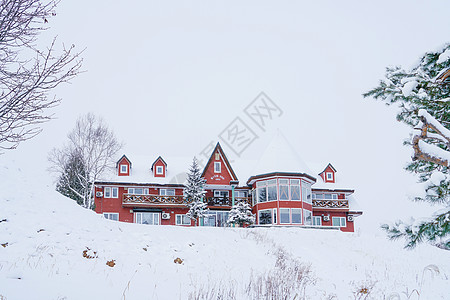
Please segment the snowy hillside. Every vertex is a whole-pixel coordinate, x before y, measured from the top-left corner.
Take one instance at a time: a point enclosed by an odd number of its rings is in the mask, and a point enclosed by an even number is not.
[[[337,231],[294,228],[257,228],[253,229],[209,228],[185,228],[169,226],[151,226],[121,223],[107,220],[78,206],[72,201],[58,194],[44,181],[45,172],[34,174],[20,169],[13,163],[2,162],[0,169],[0,294],[0,299],[214,299],[220,294],[229,296],[224,299],[249,299],[265,292],[264,284],[282,280],[286,286],[294,286],[291,266],[297,266],[301,276],[297,289],[290,291],[290,300],[298,293],[297,299],[360,299],[450,299],[450,263],[448,252],[423,244],[412,251],[402,250],[402,242],[389,242],[381,232],[377,236],[364,234],[364,228],[353,234]]]

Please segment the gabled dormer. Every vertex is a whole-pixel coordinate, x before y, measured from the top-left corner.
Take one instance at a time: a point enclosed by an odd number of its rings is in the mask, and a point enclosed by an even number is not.
[[[154,177],[158,177],[165,178],[166,176],[167,167],[167,163],[165,162],[161,156],[159,156],[152,165],[151,167],[151,171],[152,171]]]
[[[118,176],[130,176],[131,172],[131,161],[125,156],[127,155],[123,155],[118,161],[116,164],[116,167]]]
[[[322,178],[325,183],[335,183],[336,181],[336,175],[335,175],[337,171],[336,170],[331,164],[330,162],[325,169],[318,175],[322,177]]]
[[[238,180],[222,148],[219,143],[217,143],[203,171],[202,175],[206,180],[206,184],[230,185],[230,182],[237,182]]]

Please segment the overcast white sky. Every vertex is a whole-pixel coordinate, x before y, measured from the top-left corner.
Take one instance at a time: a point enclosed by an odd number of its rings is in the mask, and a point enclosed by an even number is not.
[[[219,134],[238,116],[259,136],[238,158],[225,144],[225,152],[234,160],[258,157],[276,129],[282,131],[306,162],[333,163],[340,175],[354,183],[358,200],[365,210],[366,223],[372,225],[398,216],[399,209],[411,204],[405,197],[406,186],[415,181],[401,168],[409,159],[410,150],[401,144],[410,132],[407,127],[395,121],[395,109],[369,99],[363,99],[361,94],[374,86],[383,78],[385,67],[393,65],[411,66],[425,52],[448,42],[450,1],[317,1],[107,1],[63,0],[57,10],[57,16],[50,20],[49,36],[58,35],[58,41],[84,50],[84,72],[70,85],[59,87],[56,94],[64,100],[54,111],[56,119],[46,124],[43,133],[31,141],[22,144],[17,151],[9,152],[1,159],[13,157],[36,168],[45,166],[47,153],[52,147],[61,145],[79,115],[89,112],[102,116],[126,146],[123,153],[152,154],[167,156],[195,156],[212,141],[217,142]],[[243,111],[262,90],[283,112],[275,114],[262,131]],[[248,178],[239,178],[243,183]]]

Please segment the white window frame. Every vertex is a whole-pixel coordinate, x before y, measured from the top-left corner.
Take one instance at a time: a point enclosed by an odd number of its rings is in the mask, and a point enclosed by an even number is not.
[[[149,190],[148,188],[134,187],[130,187],[132,188],[128,188],[128,194],[139,195],[147,195],[149,194]],[[136,194],[135,189],[142,189],[143,191],[143,193],[141,194]]]
[[[273,209],[262,209],[264,210],[259,210],[258,213],[258,224],[261,225],[272,225],[273,223]],[[267,224],[261,224],[261,221],[260,214],[264,212],[269,212],[271,217],[271,222]]]
[[[104,187],[104,198],[118,198],[118,187]]]
[[[322,217],[320,216],[312,216],[312,220],[313,226],[322,226]]]
[[[122,174],[126,174],[128,171],[128,165],[124,164],[121,164],[120,167],[120,173]]]
[[[219,160],[218,162],[214,162],[214,173],[221,173],[221,163]]]
[[[312,211],[304,209],[303,210],[303,224],[306,225],[312,225],[312,219],[313,215]],[[310,216],[311,220],[310,224],[307,224],[307,215],[309,215]]]
[[[153,214],[153,221],[155,217],[156,214],[158,219],[157,223],[159,224],[145,224],[148,225],[160,225],[161,223],[161,214],[156,212],[135,212],[134,215],[134,223],[140,224],[144,224],[142,223],[138,223],[137,221],[139,213],[140,215],[145,214]],[[142,221],[142,217],[141,215],[141,219]],[[155,223],[154,221],[153,223]]]
[[[238,198],[246,198],[248,197],[248,193],[247,191],[235,190],[235,197]]]
[[[279,208],[280,212],[280,218],[279,223],[282,224],[290,224],[291,222],[291,209],[289,208]],[[281,218],[282,213],[281,212],[282,210],[286,210],[288,211],[287,215],[288,213],[288,221],[286,222],[282,222],[282,216]]]
[[[303,212],[301,208],[292,208],[291,211],[290,216],[291,214],[291,223],[294,224],[303,224]],[[300,222],[296,222],[294,223],[292,216],[292,211],[299,211],[300,213]]]
[[[218,197],[220,198],[227,197],[228,199],[229,195],[229,191],[227,190],[214,190],[214,197]],[[220,194],[222,193],[226,193],[226,196]]]
[[[111,198],[111,187],[104,187],[104,198]]]
[[[118,187],[112,187],[111,190],[111,198],[116,198],[120,197],[118,195]]]
[[[331,220],[332,222],[332,226],[337,227],[346,227],[346,218],[344,217],[332,217]],[[334,225],[335,222],[334,221],[335,219],[339,219],[339,225]],[[345,225],[342,225],[343,224]]]
[[[176,214],[176,218],[175,216],[176,221],[176,225],[182,226],[186,226],[191,225],[191,219],[185,214]]]
[[[333,177],[334,177],[332,172],[326,172],[326,180],[330,180],[333,181],[334,180]]]
[[[176,192],[175,193],[175,189],[160,189],[159,191],[159,195],[162,196],[171,196],[175,196]],[[171,195],[168,194],[168,190],[169,191],[173,191],[173,195],[172,192],[169,194]]]
[[[114,213],[104,212],[103,215],[104,218],[107,219],[115,221],[119,221],[119,213]],[[111,218],[112,217],[114,218]]]
[[[159,175],[163,175],[164,173],[164,171],[163,166],[156,166],[156,174]]]

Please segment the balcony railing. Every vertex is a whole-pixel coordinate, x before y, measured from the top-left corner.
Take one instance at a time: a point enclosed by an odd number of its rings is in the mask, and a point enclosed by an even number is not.
[[[348,200],[344,199],[332,200],[322,200],[314,199],[316,200],[312,200],[313,209],[314,208],[349,208],[349,205]]]
[[[123,204],[169,204],[173,205],[175,204],[180,205],[189,203],[185,201],[185,200],[182,195],[172,196],[149,195],[126,194],[124,194],[123,197]]]
[[[171,196],[149,195],[125,194],[123,196],[123,204],[148,204],[159,205],[163,204],[180,205],[186,205],[191,201],[186,201],[182,195]],[[232,206],[232,199],[228,197],[206,197],[206,203],[210,206]],[[236,197],[235,200],[236,202],[241,201],[245,201],[251,205],[251,198],[243,197]]]
[[[232,198],[228,197],[207,197],[206,200],[208,206],[232,206]],[[239,202],[240,201],[244,201],[251,205],[251,198],[247,197],[235,197],[235,203]]]

